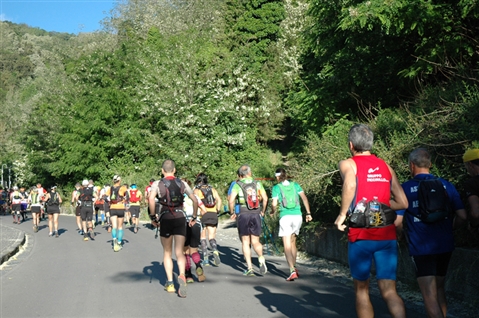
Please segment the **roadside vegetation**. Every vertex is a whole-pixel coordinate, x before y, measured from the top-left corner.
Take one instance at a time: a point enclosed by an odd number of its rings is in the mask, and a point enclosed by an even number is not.
[[[348,156],[347,132],[352,123],[363,122],[372,126],[376,135],[374,152],[393,166],[402,182],[408,178],[407,155],[416,146],[425,146],[434,154],[433,172],[453,182],[459,190],[466,175],[461,158],[465,149],[479,145],[479,94],[477,73],[479,56],[479,10],[474,0],[463,0],[453,4],[447,1],[403,0],[391,2],[366,1],[266,0],[249,1],[229,0],[168,1],[130,0],[118,4],[99,32],[78,35],[50,32],[5,21],[0,22],[0,103],[2,107],[0,126],[0,162],[11,167],[14,184],[27,185],[39,182],[47,186],[56,184],[69,194],[76,182],[86,178],[102,183],[109,182],[113,175],[120,174],[125,182],[146,185],[150,178],[159,176],[161,162],[168,157],[176,161],[179,175],[192,180],[200,172],[205,172],[224,196],[237,168],[244,163],[251,164],[256,178],[271,178],[275,169],[282,166],[303,186],[312,205],[314,222],[309,227],[333,223],[340,200],[340,179],[337,169],[338,161]],[[460,242],[467,246],[467,236]]]

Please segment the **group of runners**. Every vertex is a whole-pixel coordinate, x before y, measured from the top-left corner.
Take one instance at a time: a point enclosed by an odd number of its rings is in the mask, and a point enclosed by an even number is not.
[[[93,180],[85,180],[76,184],[70,199],[71,206],[75,208],[77,229],[85,241],[94,240],[95,236],[94,227],[100,224],[111,234],[113,251],[118,252],[123,248],[124,224],[129,224],[135,234],[139,231],[140,208],[141,201],[147,203],[152,226],[157,229],[164,251],[163,263],[167,278],[165,290],[170,293],[177,293],[173,279],[173,245],[179,271],[177,283],[179,297],[186,297],[188,283],[194,282],[193,271],[200,283],[206,280],[203,267],[212,264],[216,266],[220,265],[221,260],[216,239],[218,216],[222,212],[223,202],[217,190],[209,184],[207,175],[203,173],[198,174],[193,182],[175,177],[176,169],[174,161],[166,160],[162,166],[163,178],[158,180],[152,179],[142,192],[135,184],[122,184],[120,176],[114,175],[112,185],[95,186]],[[263,228],[264,217],[268,204],[268,197],[262,183],[253,179],[251,168],[247,165],[242,165],[237,172],[237,179],[231,183],[228,193],[228,205],[231,219],[236,221],[246,265],[243,276],[256,276],[252,263],[251,248],[258,254],[259,275],[267,274],[267,267],[260,238]],[[285,169],[279,169],[275,172],[278,184],[273,187],[271,216],[279,211],[280,223],[279,235],[283,238],[285,253],[291,272],[285,280],[292,281],[300,277],[296,267],[296,237],[299,233],[303,219],[299,199],[301,198],[306,210],[306,221],[312,220],[308,201],[301,188],[297,183],[287,180]],[[14,187],[8,197],[15,224],[25,220],[28,205],[32,214],[33,229],[36,234],[41,217],[48,214],[49,228],[49,235],[59,237],[58,220],[62,199],[54,186],[47,191],[39,184],[27,193],[24,188]]]
[[[48,215],[49,236],[59,236],[58,229],[58,216],[60,212],[60,204],[62,203],[62,199],[57,190],[57,186],[52,186],[48,192],[40,183],[26,190],[28,188],[14,186],[13,188],[8,190],[0,189],[0,204],[3,214],[10,212],[12,215],[14,224],[20,224],[28,219],[27,212],[28,208],[30,209],[32,216],[33,228],[34,232],[38,232],[38,225],[41,219],[46,219]]]

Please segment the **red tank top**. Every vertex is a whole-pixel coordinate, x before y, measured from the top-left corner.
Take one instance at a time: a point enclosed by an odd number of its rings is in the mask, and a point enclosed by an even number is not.
[[[351,157],[357,166],[356,178],[357,184],[354,205],[364,197],[369,201],[373,199],[374,196],[378,197],[379,202],[389,206],[390,204],[390,192],[392,176],[388,167],[385,162],[374,155],[368,155],[364,156],[357,156]],[[396,240],[396,232],[394,224],[381,228],[349,228],[348,236],[349,242],[354,242],[358,240]]]

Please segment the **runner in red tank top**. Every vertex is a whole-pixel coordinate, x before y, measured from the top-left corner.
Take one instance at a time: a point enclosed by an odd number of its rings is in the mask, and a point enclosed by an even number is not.
[[[353,211],[357,203],[364,198],[369,202],[375,197],[382,204],[394,210],[403,209],[408,206],[407,199],[393,169],[382,160],[371,154],[373,143],[373,133],[367,125],[357,124],[352,127],[349,132],[349,149],[353,157],[339,162],[339,168],[343,181],[340,213],[334,223],[340,231],[344,231],[347,225],[345,223],[348,212]],[[349,228],[348,235],[348,256],[351,273],[353,278],[356,296],[356,309],[358,317],[373,317],[374,313],[369,294],[369,278],[372,262],[374,258],[379,288],[390,312],[393,317],[405,317],[404,303],[397,293],[396,288],[397,248],[395,225],[371,228],[368,222],[368,227],[358,228]],[[394,201],[390,198],[393,193]]]

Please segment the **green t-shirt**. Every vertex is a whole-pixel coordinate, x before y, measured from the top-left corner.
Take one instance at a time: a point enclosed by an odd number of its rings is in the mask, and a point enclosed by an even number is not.
[[[272,192],[272,199],[276,199],[278,200],[278,204],[280,211],[280,218],[286,215],[301,215],[301,205],[299,204],[293,208],[287,208],[282,205],[282,200],[283,200],[280,188],[278,184],[277,184],[273,187]],[[299,197],[299,193],[303,192],[303,190],[300,185],[295,182],[290,182],[286,180],[281,184],[285,187],[289,186],[293,186],[298,196],[298,204],[300,200]]]

